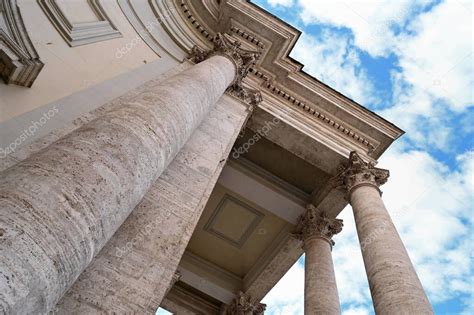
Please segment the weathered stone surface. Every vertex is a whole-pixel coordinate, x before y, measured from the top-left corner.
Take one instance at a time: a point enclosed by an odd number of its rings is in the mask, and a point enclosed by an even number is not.
[[[360,186],[352,191],[350,200],[353,208],[358,235],[361,245],[364,262],[374,307],[377,314],[433,314],[431,306],[420,282],[406,250],[384,205],[377,188],[372,186]]]
[[[296,230],[296,236],[303,241],[303,247],[305,251],[305,290],[304,309],[305,315],[324,314],[340,314],[340,305],[331,252],[332,247],[335,243],[332,239],[333,235],[340,233],[343,225],[342,220],[327,217],[324,212],[309,204],[305,213],[300,218]]]
[[[359,240],[375,311],[378,314],[433,314],[433,311],[406,250],[382,200],[379,187],[387,181],[389,174],[388,170],[376,168],[372,165],[364,162],[356,152],[351,152],[348,164],[338,177],[340,186],[346,189],[353,209]]]
[[[134,97],[130,102],[124,103],[57,141],[43,150],[3,172],[0,181],[0,228],[5,231],[0,244],[0,269],[7,281],[0,282],[0,309],[5,312],[40,313],[49,310],[103,246],[142,198],[149,188],[178,152],[236,75],[234,67],[228,58],[215,56]]]
[[[63,298],[56,307],[56,312],[62,314],[70,314],[73,309],[81,309],[86,305],[92,305],[93,309],[89,313],[105,312],[128,313],[154,312],[160,304],[188,242],[234,142],[247,115],[246,106],[225,95],[194,133],[178,155],[146,194],[143,200],[136,208]],[[227,132],[216,134],[212,138],[206,131],[210,125]],[[223,112],[228,114],[226,118],[216,122],[215,117],[221,117]],[[208,140],[214,141],[213,145],[206,144]],[[120,270],[115,269],[120,266]]]
[[[305,241],[304,250],[305,248],[305,294],[304,311],[306,315],[327,314],[340,314],[340,306],[331,251],[331,245],[325,240],[321,238],[311,238]]]

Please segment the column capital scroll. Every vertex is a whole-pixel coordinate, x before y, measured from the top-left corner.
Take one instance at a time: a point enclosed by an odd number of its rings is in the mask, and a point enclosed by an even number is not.
[[[336,176],[331,179],[335,188],[344,189],[347,193],[348,200],[352,191],[357,187],[369,185],[378,189],[381,194],[379,187],[387,182],[390,174],[389,170],[378,168],[376,168],[374,163],[367,163],[358,155],[356,151],[351,151],[349,158],[348,165],[340,167],[339,172]]]
[[[296,237],[304,242],[314,237],[323,239],[327,241],[332,247],[335,243],[332,239],[332,237],[342,231],[343,224],[343,220],[330,218],[322,211],[321,211],[311,204],[308,204],[306,208],[307,209],[305,213],[299,217],[297,226],[294,234]]]
[[[226,34],[218,33],[213,38],[214,47],[213,50],[204,50],[196,46],[193,47],[190,55],[191,60],[197,63],[201,62],[213,56],[218,55],[224,56],[231,60],[235,67],[236,73],[234,80],[228,87],[227,92],[231,95],[240,99],[250,106],[253,107],[258,105],[262,100],[261,92],[257,90],[247,88],[243,86],[242,81],[247,75],[251,67],[255,66],[256,62],[261,56],[261,51],[253,51],[242,48],[240,41],[231,39]]]

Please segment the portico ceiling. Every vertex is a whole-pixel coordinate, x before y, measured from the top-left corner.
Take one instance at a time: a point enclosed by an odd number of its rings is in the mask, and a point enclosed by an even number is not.
[[[288,223],[265,209],[219,184],[215,188],[206,206],[189,244],[187,250],[192,253],[242,278],[247,274],[260,256]]]

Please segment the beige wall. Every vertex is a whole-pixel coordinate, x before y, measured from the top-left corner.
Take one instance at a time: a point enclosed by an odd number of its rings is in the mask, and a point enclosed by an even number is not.
[[[97,84],[137,68],[147,63],[155,61],[160,57],[148,47],[138,35],[123,13],[117,2],[113,0],[101,0],[100,2],[111,20],[121,33],[122,37],[74,47],[69,46],[47,17],[36,0],[17,0],[26,27],[30,37],[42,61],[45,65],[35,82],[32,88],[28,88],[0,83],[0,122],[8,120],[19,115]],[[68,0],[82,3],[73,7],[76,9],[81,7],[88,11],[86,0]],[[87,16],[87,12],[83,13],[76,16]],[[117,53],[118,49],[122,49],[123,53]]]

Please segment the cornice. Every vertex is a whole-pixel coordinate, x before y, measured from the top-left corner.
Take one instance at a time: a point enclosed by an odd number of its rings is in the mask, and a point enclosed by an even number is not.
[[[379,144],[376,140],[370,138],[359,131],[346,125],[340,120],[318,108],[315,105],[300,98],[300,99],[289,93],[271,82],[265,82],[261,85],[266,88],[269,92],[283,99],[288,103],[308,113],[321,122],[331,128],[340,133],[350,140],[362,146],[366,151],[370,155]]]
[[[263,41],[258,38],[257,36],[252,33],[243,30],[239,27],[234,25],[230,27],[230,31],[244,40],[250,43],[263,50],[266,46]]]
[[[219,6],[219,20],[207,23],[200,18],[200,13],[207,17],[216,12],[196,13],[191,0],[174,0],[179,3],[182,13],[193,32],[210,43],[217,32],[226,32],[244,43],[247,49],[262,50],[262,60],[254,67],[249,70],[252,75],[245,80],[246,84],[253,89],[265,90],[284,101],[285,106],[296,109],[302,113],[325,126],[335,134],[336,138],[341,137],[353,145],[346,153],[356,149],[373,159],[377,159],[388,147],[393,141],[402,135],[403,131],[391,123],[301,70],[302,64],[288,56],[300,34],[298,30],[248,1],[240,0],[231,0],[223,1]],[[199,5],[199,10],[204,10],[209,5]],[[255,26],[263,32],[254,32]],[[208,25],[214,25],[216,29],[210,29]]]
[[[199,34],[205,39],[211,42],[214,36],[215,32],[210,33],[209,28],[205,27],[203,23],[198,20],[195,16],[193,12],[190,8],[187,1],[183,0],[178,0],[179,2],[179,6],[183,15],[186,19],[197,32]]]

